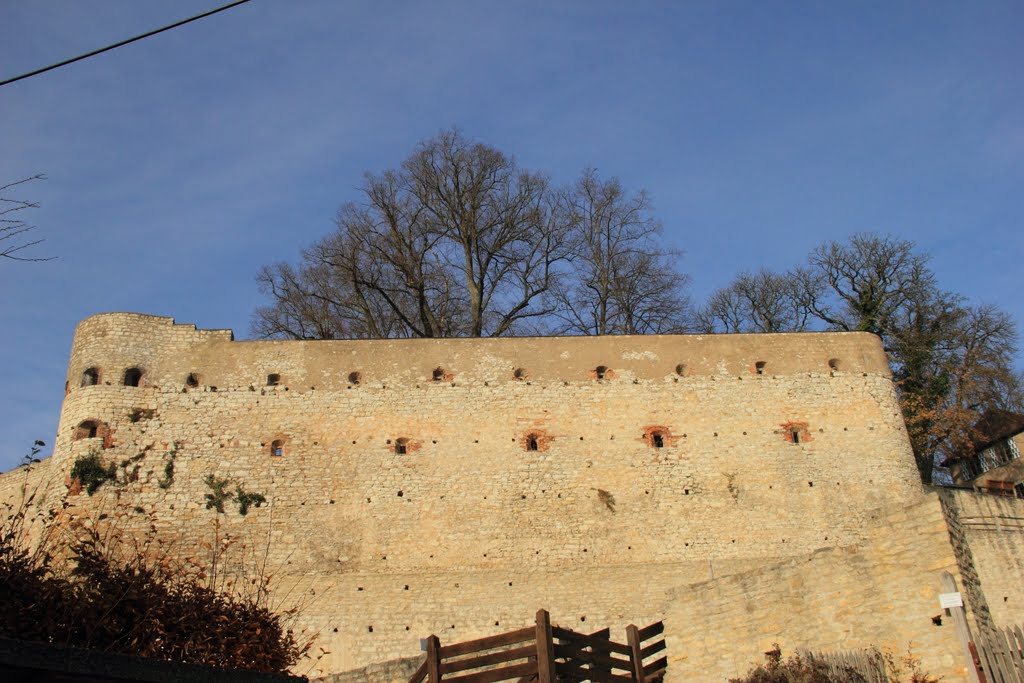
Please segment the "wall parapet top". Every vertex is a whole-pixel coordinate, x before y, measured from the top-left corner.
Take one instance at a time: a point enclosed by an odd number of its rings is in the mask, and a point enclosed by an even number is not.
[[[323,340],[236,340],[230,329],[202,330],[191,324],[177,324],[173,318],[132,313],[103,313],[82,320],[77,327],[68,372],[68,389],[100,382],[82,380],[83,372],[102,377],[102,384],[121,383],[124,371],[137,367],[145,374],[144,385],[220,386],[271,385],[344,388],[347,384],[486,382],[514,381],[523,384],[551,381],[580,382],[608,382],[649,380],[681,382],[690,379],[767,379],[778,376],[892,376],[878,336],[863,332],[828,332],[708,335],[677,335]]]

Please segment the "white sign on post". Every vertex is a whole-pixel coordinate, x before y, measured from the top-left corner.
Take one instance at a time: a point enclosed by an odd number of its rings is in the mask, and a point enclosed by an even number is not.
[[[939,595],[940,607],[946,609],[954,607],[963,607],[963,602],[962,597],[960,592],[955,592],[951,593],[944,593]]]

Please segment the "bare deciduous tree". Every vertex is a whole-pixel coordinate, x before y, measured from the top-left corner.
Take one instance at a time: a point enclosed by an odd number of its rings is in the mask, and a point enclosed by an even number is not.
[[[935,276],[927,266],[929,256],[915,252],[914,242],[871,234],[864,233],[851,236],[848,243],[828,242],[814,249],[807,260],[815,276],[806,292],[814,315],[834,329],[872,332],[885,338],[902,310],[936,288]]]
[[[558,292],[561,303],[558,313],[564,323],[562,332],[591,335],[668,333],[684,331],[688,320],[689,302],[683,291],[687,279],[676,266],[680,253],[661,246],[661,223],[652,217],[649,197],[643,190],[628,196],[617,178],[601,181],[595,169],[587,169],[568,194],[576,246],[572,274],[565,288]]]
[[[916,459],[923,481],[931,482],[936,462],[966,451],[974,437],[973,426],[988,407],[1020,409],[1022,398],[1022,379],[1012,368],[1017,349],[1017,331],[1010,316],[992,306],[970,306],[961,296],[941,290],[924,254],[911,242],[872,234],[857,234],[846,243],[828,242],[811,251],[807,265],[782,276],[765,272],[741,275],[728,287],[715,293],[697,316],[704,331],[755,332],[799,330],[809,328],[872,332],[880,337],[889,356]]]
[[[421,144],[400,168],[366,176],[360,189],[361,201],[345,204],[338,213],[335,231],[302,252],[298,267],[283,263],[262,268],[256,279],[272,301],[255,312],[252,330],[261,337],[309,338],[494,336],[558,331],[588,334],[667,332],[679,330],[686,306],[680,290],[686,279],[675,270],[672,252],[658,251],[659,224],[649,216],[649,202],[643,192],[626,198],[617,181],[600,182],[592,170],[571,190],[554,190],[544,175],[519,169],[514,160],[494,148],[471,142],[454,129]]]
[[[703,333],[751,333],[795,332],[806,330],[813,321],[811,315],[811,295],[806,284],[810,281],[810,274],[804,271],[782,274],[763,269],[753,273],[742,273],[728,286],[713,293],[705,306],[696,312],[696,326]]]
[[[14,187],[37,180],[44,180],[46,176],[39,174],[16,181],[0,187],[0,257],[21,261],[45,261],[50,260],[54,257],[38,257],[28,256],[24,254],[26,250],[43,242],[43,239],[31,239],[28,235],[35,227],[22,218],[22,212],[39,207],[38,203],[10,197],[7,193]]]

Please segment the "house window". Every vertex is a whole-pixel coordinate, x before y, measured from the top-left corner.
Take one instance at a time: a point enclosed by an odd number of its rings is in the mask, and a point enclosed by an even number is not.
[[[406,438],[400,438],[395,441],[394,450],[395,454],[399,455],[403,455],[407,454],[408,450],[408,444],[409,440]]]
[[[535,434],[530,434],[527,436],[526,449],[528,451],[539,451],[539,445],[538,436]]]
[[[190,388],[195,388],[199,386],[199,376],[194,373],[190,373],[186,379],[186,386]]]
[[[134,387],[138,387],[142,385],[143,370],[137,367],[133,367],[126,370],[123,377],[123,382],[124,386]]]
[[[828,365],[831,371],[839,371],[840,367],[840,361],[836,358],[832,358],[828,360]]]
[[[759,375],[763,375],[766,367],[766,361],[759,361],[755,363],[755,372]]]
[[[280,374],[274,373],[267,375],[267,386],[278,386],[281,382],[281,378]]]
[[[981,467],[977,457],[971,457],[960,460],[960,478],[964,481],[969,481],[974,479],[982,473]]]
[[[444,381],[445,370],[439,366],[438,368],[434,369],[432,375],[432,380],[436,382]]]
[[[271,456],[278,457],[283,457],[283,440],[274,440],[271,444],[270,452]]]
[[[348,379],[349,383],[353,385],[359,385],[361,382],[361,373],[357,371],[354,371],[349,374]]]
[[[601,380],[605,379],[608,373],[608,368],[602,365],[595,368],[595,377],[597,380]]]
[[[525,380],[527,376],[527,371],[523,368],[517,368],[513,374],[514,379],[520,381]]]
[[[655,431],[651,435],[651,445],[655,448],[663,448],[665,444],[664,435],[660,432]]]
[[[675,373],[679,376],[685,376],[687,368],[685,364],[679,363],[675,369]]]
[[[794,428],[790,430],[791,436],[791,440],[794,445],[799,445],[801,441],[801,433],[799,428]]]
[[[1007,464],[1014,460],[1019,459],[1020,455],[1017,446],[1011,438],[998,442],[983,450],[979,457],[982,472],[984,472]]]
[[[100,374],[98,369],[94,367],[90,367],[83,371],[82,377],[80,385],[81,387],[98,385],[100,381]]]

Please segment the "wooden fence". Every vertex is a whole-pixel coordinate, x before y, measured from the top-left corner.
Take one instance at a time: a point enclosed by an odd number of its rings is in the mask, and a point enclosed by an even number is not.
[[[667,667],[667,657],[652,658],[665,650],[662,621],[642,628],[627,626],[627,643],[612,642],[608,628],[588,635],[551,625],[549,613],[542,609],[537,614],[534,626],[461,643],[442,646],[436,634],[427,638],[427,654],[424,662],[410,679],[410,683],[491,683],[511,680],[520,683],[582,683],[587,680],[596,683],[653,683],[662,679]]]
[[[1024,633],[1020,624],[985,634],[974,642],[985,683],[1024,683]]]

